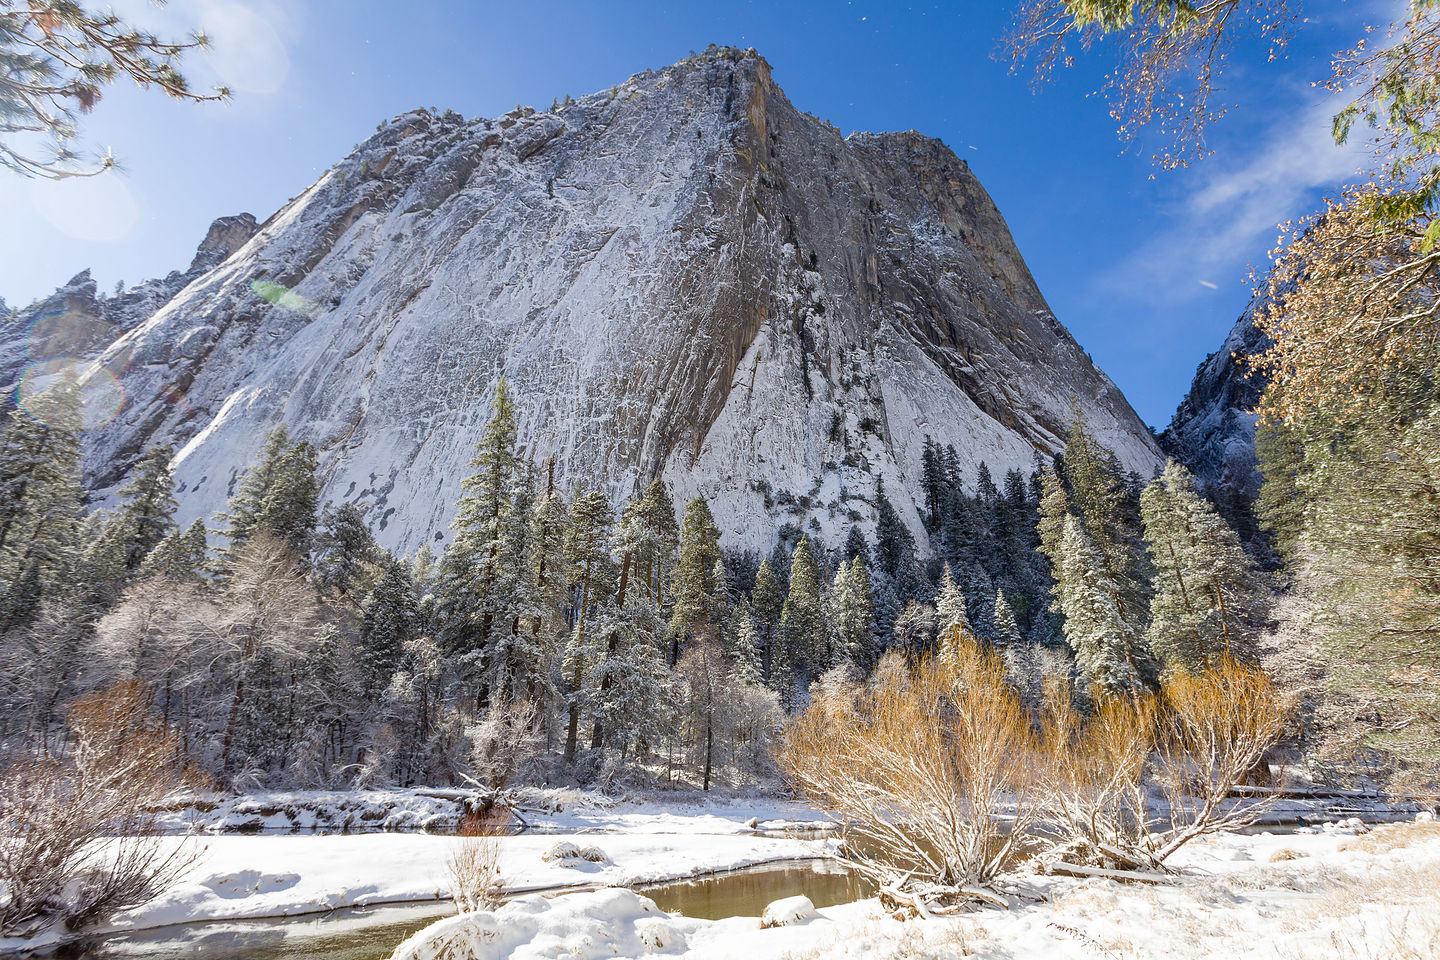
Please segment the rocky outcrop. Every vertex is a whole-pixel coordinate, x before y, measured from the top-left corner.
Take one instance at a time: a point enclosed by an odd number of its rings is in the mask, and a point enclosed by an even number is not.
[[[50,367],[63,362],[91,359],[173,299],[188,284],[229,257],[254,235],[257,225],[253,216],[246,213],[214,220],[188,268],[110,295],[101,297],[88,269],[82,271],[49,297],[7,317],[0,313],[0,383],[11,396],[25,368],[35,363]]]
[[[1261,480],[1255,455],[1256,408],[1265,385],[1264,378],[1244,366],[1243,359],[1263,353],[1269,341],[1255,324],[1256,310],[1263,308],[1263,299],[1256,297],[1237,321],[1219,350],[1209,355],[1198,367],[1190,389],[1159,439],[1163,451],[1188,466],[1210,495],[1223,505],[1228,503],[1248,507],[1258,494]]]
[[[402,551],[443,540],[498,377],[507,376],[516,398],[524,453],[537,461],[554,457],[561,478],[601,486],[617,501],[663,475],[678,499],[707,495],[731,546],[768,547],[779,524],[792,521],[836,543],[852,523],[871,524],[879,481],[918,533],[915,503],[925,436],[955,445],[968,469],[1022,467],[1060,447],[1073,402],[1127,467],[1149,476],[1160,457],[1147,428],[1049,310],[997,209],[967,165],[940,142],[912,133],[849,135],[793,108],[754,51],[715,50],[543,113],[526,108],[486,121],[420,111],[396,117],[247,237],[249,226],[215,226],[201,251],[227,255],[105,346],[90,369],[122,384],[126,402],[116,418],[88,436],[87,478],[103,496],[150,443],[174,443],[183,520],[220,511],[268,429],[283,422],[318,445],[325,498],[360,505],[385,544]]]

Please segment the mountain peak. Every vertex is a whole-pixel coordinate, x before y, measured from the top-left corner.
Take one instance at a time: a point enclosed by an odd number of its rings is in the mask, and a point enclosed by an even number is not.
[[[881,484],[921,543],[920,458],[929,439],[954,446],[965,470],[1030,468],[1035,455],[1058,451],[1077,396],[1094,432],[1130,467],[1148,475],[1160,461],[1149,431],[1049,311],[1000,214],[972,172],[942,143],[914,132],[850,136],[792,107],[755,51],[717,47],[544,112],[522,107],[494,119],[468,121],[452,112],[415,111],[393,119],[257,229],[252,218],[216,221],[201,248],[223,258],[107,348],[127,401],[114,421],[91,434],[87,462],[92,485],[111,491],[147,444],[175,443],[182,521],[219,512],[268,429],[282,422],[318,447],[325,498],[358,505],[386,544],[403,552],[444,538],[496,380],[504,373],[516,399],[523,452],[538,463],[554,458],[558,479],[604,489],[616,502],[663,476],[678,501],[707,496],[731,547],[767,548],[784,523],[837,543],[854,524],[870,529]]]

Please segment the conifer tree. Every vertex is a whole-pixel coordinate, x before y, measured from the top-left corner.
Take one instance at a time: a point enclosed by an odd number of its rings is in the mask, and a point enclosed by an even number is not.
[[[923,588],[923,581],[916,559],[916,546],[913,538],[884,492],[883,480],[877,488],[877,517],[875,555],[877,567],[890,580],[901,600],[919,599]]]
[[[534,510],[527,562],[529,580],[534,586],[535,609],[531,611],[530,632],[537,638],[557,635],[565,629],[564,596],[567,583],[565,546],[569,520],[568,508],[563,494],[555,484],[553,458],[548,462],[546,489]]]
[[[161,541],[178,529],[174,519],[177,506],[170,466],[174,448],[165,445],[152,448],[134,467],[129,483],[118,491],[122,502],[114,521],[123,544],[124,566],[127,573],[132,574],[139,569],[145,558]]]
[[[632,556],[632,578],[654,609],[663,609],[666,601],[666,590],[672,577],[679,540],[673,503],[662,479],[657,479],[651,483],[643,497],[627,505],[616,533],[616,553],[623,558],[628,551]]]
[[[405,654],[406,645],[418,635],[418,601],[410,575],[404,564],[386,555],[382,563],[383,573],[362,604],[363,612],[358,653],[363,696],[371,702],[387,689]]]
[[[233,557],[241,547],[255,535],[263,532],[284,542],[300,557],[308,557],[317,524],[319,487],[316,475],[317,459],[315,450],[308,441],[293,440],[283,423],[268,434],[257,463],[245,473],[236,492],[227,505],[229,555]]]
[[[30,624],[39,610],[43,596],[43,588],[40,575],[40,563],[38,558],[32,558],[17,577],[8,586],[0,585],[0,632]]]
[[[778,648],[781,652],[781,660],[789,669],[777,676],[772,674],[772,683],[786,708],[793,706],[794,684],[794,670],[806,663],[813,663],[817,653],[823,649],[825,640],[825,626],[819,586],[819,574],[808,536],[802,534],[792,557],[789,589],[782,611],[778,631]]]
[[[196,580],[202,576],[206,565],[208,532],[203,520],[198,518],[182,531],[177,530],[170,533],[145,557],[140,570],[141,577],[162,575],[177,580]]]
[[[943,638],[952,627],[958,627],[967,635],[973,633],[968,613],[965,596],[953,577],[950,566],[947,562],[943,568],[940,590],[937,596],[935,606],[937,627]]]
[[[1116,600],[1118,586],[1108,578],[1102,556],[1077,517],[1066,516],[1061,540],[1057,590],[1065,619],[1065,634],[1081,668],[1091,681],[1110,693],[1129,694],[1140,689],[1143,675],[1133,653],[1140,645],[1129,620],[1124,617]]]
[[[1132,636],[1143,637],[1148,615],[1148,574],[1138,507],[1131,490],[1124,481],[1117,458],[1090,435],[1077,405],[1068,437],[1063,462],[1065,478],[1069,485],[1070,501],[1088,536],[1099,553],[1105,578],[1114,584],[1117,603]],[[1141,659],[1138,650],[1132,659]]]
[[[344,597],[363,598],[370,590],[375,579],[380,575],[379,568],[383,551],[375,540],[359,508],[349,502],[337,506],[327,503],[321,515],[318,534],[315,539],[315,571],[317,581],[322,588]]]
[[[836,609],[834,628],[836,654],[828,666],[834,666],[841,662],[849,662],[860,674],[873,662],[872,647],[874,624],[874,606],[867,569],[858,557],[848,564],[842,563],[835,576],[832,595]]]
[[[577,748],[580,717],[587,698],[587,672],[599,649],[589,632],[589,617],[600,601],[600,585],[608,559],[612,514],[608,499],[599,490],[580,493],[572,502],[566,542],[566,556],[571,571],[570,580],[575,589],[575,621],[568,640],[563,668],[567,684],[568,716],[565,757],[568,762],[574,762]]]
[[[1170,460],[1161,475],[1142,493],[1141,504],[1146,539],[1155,569],[1155,590],[1151,602],[1150,644],[1168,663],[1208,669],[1220,655],[1248,658],[1253,654],[1253,639],[1265,594],[1261,579],[1232,529],[1221,519],[1211,504],[1196,492],[1190,471]]]
[[[717,585],[714,579],[716,567],[723,559],[719,546],[719,531],[715,524],[707,502],[703,497],[697,497],[687,504],[680,535],[679,558],[672,576],[672,595],[674,606],[670,624],[672,644],[678,644],[681,638],[705,632],[717,633],[722,622],[716,618],[716,601]],[[672,646],[672,660],[678,651]]]
[[[847,564],[859,559],[864,563],[867,569],[872,561],[870,548],[859,525],[850,527],[843,549],[842,556]]]
[[[994,607],[993,633],[996,643],[1003,646],[1008,646],[1020,643],[1021,637],[1016,619],[1003,590],[997,589]]]
[[[474,692],[476,706],[489,699],[488,683],[493,664],[487,661],[495,622],[505,620],[509,581],[514,572],[502,550],[506,525],[514,520],[509,514],[518,467],[515,450],[517,424],[507,381],[502,376],[496,384],[491,416],[477,444],[471,464],[475,471],[462,482],[462,493],[452,527],[456,535],[441,559],[438,575],[440,638],[446,648],[456,654]]]
[[[762,651],[767,651],[773,648],[775,639],[775,629],[778,625],[782,611],[786,592],[776,573],[769,557],[764,557],[761,562],[756,574],[755,583],[751,596],[752,608],[757,627],[761,631]]]
[[[76,558],[69,577],[74,587],[67,593],[66,602],[71,612],[82,617],[96,616],[113,605],[123,591],[127,577],[127,525],[121,517],[98,511],[88,517],[83,525],[82,542],[84,546]]]
[[[751,686],[760,686],[763,682],[761,668],[759,632],[748,601],[742,597],[732,612],[727,632],[728,650],[731,666],[731,675],[737,682]]]
[[[61,579],[79,556],[84,507],[80,475],[80,396],[74,381],[66,379],[27,399],[24,408],[11,411],[0,446],[0,582],[13,583],[34,562],[42,593]]]
[[[493,703],[507,705],[519,700],[528,700],[538,705],[548,703],[552,692],[549,665],[549,644],[530,627],[537,617],[544,619],[550,601],[542,592],[536,578],[532,537],[536,531],[535,504],[537,493],[534,472],[528,465],[519,471],[503,514],[496,569],[499,574],[492,632],[495,647],[490,668],[489,684]]]

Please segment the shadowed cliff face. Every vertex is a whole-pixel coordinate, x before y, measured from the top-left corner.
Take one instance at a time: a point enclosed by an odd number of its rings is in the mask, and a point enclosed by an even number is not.
[[[1266,303],[1258,297],[1247,306],[1219,350],[1209,355],[1198,367],[1189,391],[1159,440],[1166,454],[1184,463],[1219,502],[1236,501],[1248,506],[1258,494],[1261,482],[1255,453],[1256,409],[1266,380],[1244,366],[1243,359],[1261,354],[1269,345],[1269,340],[1255,324],[1255,315]]]
[[[730,52],[697,57],[546,112],[518,111],[489,121],[417,112],[394,119],[243,240],[225,227],[206,241],[228,254],[101,350],[93,370],[107,369],[124,386],[125,405],[113,422],[89,433],[87,476],[103,495],[149,442],[175,442],[183,520],[220,510],[269,428],[283,421],[319,446],[326,498],[361,505],[387,545],[402,550],[443,539],[498,376],[507,375],[518,401],[521,443],[537,463],[553,455],[561,478],[601,485],[617,500],[664,475],[678,499],[708,495],[730,546],[767,547],[779,523],[796,522],[834,544],[855,521],[869,529],[879,480],[918,533],[914,502],[925,436],[956,446],[968,466],[1023,467],[1058,448],[1073,400],[1126,465],[1148,476],[1159,460],[1147,428],[1049,312],[999,213],[968,167],[942,144],[914,133],[848,136],[792,107],[757,54]]]

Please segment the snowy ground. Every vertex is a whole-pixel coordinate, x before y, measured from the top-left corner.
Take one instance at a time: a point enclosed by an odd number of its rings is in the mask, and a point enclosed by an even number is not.
[[[419,933],[396,951],[395,960],[567,957],[573,960],[658,955],[753,959],[981,957],[1056,960],[1091,958],[1311,958],[1420,960],[1440,956],[1440,823],[1411,821],[1367,830],[1348,827],[1291,834],[1227,835],[1196,843],[1180,860],[1190,875],[1174,886],[1121,884],[1108,880],[1038,879],[1052,900],[1007,911],[985,908],[955,919],[904,922],[885,915],[874,900],[829,908],[793,925],[764,930],[756,917],[708,921],[664,915],[649,901],[626,890],[605,890],[550,899],[522,898],[494,913],[447,918]]]
[[[535,791],[527,795],[527,821],[544,831],[502,838],[502,876],[512,892],[639,884],[683,878],[767,862],[827,856],[830,843],[760,833],[784,833],[788,828],[827,825],[809,808],[773,798],[620,802],[577,791]],[[373,904],[448,900],[445,858],[456,842],[454,835],[393,833],[212,835],[164,838],[166,843],[186,843],[201,851],[201,860],[184,881],[146,905],[123,914],[100,932],[131,931],[182,923],[288,916]],[[215,830],[235,816],[261,819],[269,830],[294,822],[285,809],[321,810],[321,827],[338,819],[321,794],[267,794],[229,801],[211,810],[201,828]],[[608,856],[605,862],[544,860],[541,855],[565,839],[598,847]],[[401,807],[437,814],[423,800],[400,798]],[[395,807],[395,797],[371,798],[373,807]],[[0,938],[0,956],[22,944]]]
[[[1191,876],[1175,886],[1124,885],[1101,879],[1035,878],[1053,900],[1006,911],[988,909],[937,922],[899,921],[883,915],[876,900],[822,909],[814,920],[763,932],[756,917],[711,921],[661,915],[648,901],[627,892],[594,888],[670,880],[778,860],[824,856],[831,843],[776,835],[797,827],[824,825],[808,807],[772,799],[707,799],[619,802],[576,792],[553,791],[526,797],[528,821],[545,831],[501,838],[503,878],[519,899],[502,909],[500,935],[457,957],[686,955],[754,960],[848,957],[1147,958],[1440,958],[1440,823],[1415,821],[1367,829],[1359,825],[1211,838],[1186,848],[1179,862]],[[293,916],[349,906],[403,902],[439,906],[448,896],[444,862],[454,837],[419,833],[208,835],[189,841],[204,846],[204,857],[189,878],[159,899],[119,917],[109,930],[132,931],[204,921]],[[565,839],[602,849],[605,862],[543,860],[543,853]],[[470,939],[480,928],[453,918],[447,928]],[[545,900],[525,891],[585,890]],[[0,956],[22,945],[0,940]],[[422,949],[411,957],[440,956]],[[313,794],[304,802],[324,807]]]

